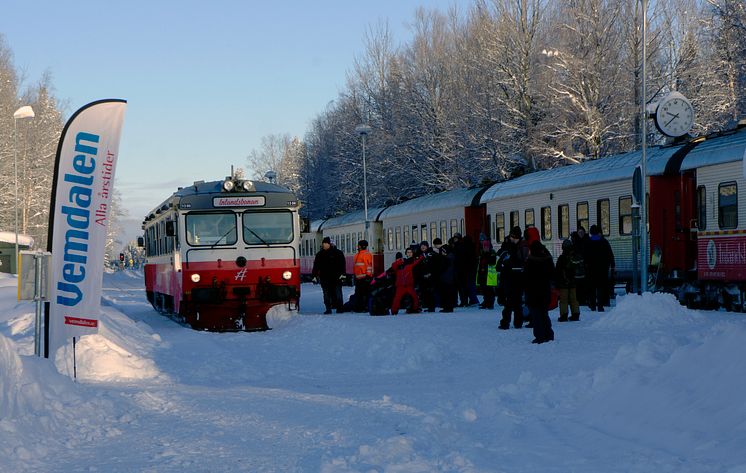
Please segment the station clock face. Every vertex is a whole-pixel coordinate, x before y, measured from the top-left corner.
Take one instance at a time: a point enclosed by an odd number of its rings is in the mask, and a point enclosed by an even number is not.
[[[656,126],[661,133],[671,137],[679,137],[684,135],[690,131],[694,123],[694,110],[690,101],[683,95],[677,92],[671,92],[659,103],[654,117]]]

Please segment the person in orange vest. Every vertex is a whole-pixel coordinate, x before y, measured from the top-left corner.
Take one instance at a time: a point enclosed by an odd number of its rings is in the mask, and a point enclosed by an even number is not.
[[[412,306],[409,311],[413,313],[419,312],[419,300],[414,287],[415,281],[413,273],[413,269],[423,260],[423,256],[414,257],[414,252],[412,248],[407,248],[405,252],[406,257],[398,259],[393,263],[391,269],[395,274],[395,285],[396,291],[392,301],[391,312],[392,315],[397,315],[402,300],[405,295],[409,295],[412,299]]]
[[[364,239],[359,241],[357,246],[358,250],[354,257],[354,263],[353,270],[355,281],[355,293],[354,300],[355,306],[354,308],[355,312],[367,312],[371,283],[373,275],[373,259],[372,255],[368,249],[368,242]]]

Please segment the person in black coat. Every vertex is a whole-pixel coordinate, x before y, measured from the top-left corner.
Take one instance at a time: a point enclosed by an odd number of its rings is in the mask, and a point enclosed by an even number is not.
[[[599,227],[593,224],[590,228],[591,236],[585,248],[585,255],[587,271],[588,305],[591,310],[604,311],[604,306],[609,306],[609,297],[610,287],[609,280],[610,272],[613,272],[615,267],[615,260],[613,252],[609,243],[600,233]]]
[[[457,292],[455,284],[455,268],[456,264],[455,255],[451,250],[450,245],[443,245],[440,237],[433,240],[434,246],[432,259],[433,275],[436,285],[436,292],[440,302],[441,312],[450,313],[454,311],[454,307],[457,301]]]
[[[548,312],[551,296],[551,283],[554,271],[554,266],[551,254],[540,241],[533,241],[529,247],[530,252],[524,267],[526,301],[530,312],[533,325],[534,342],[539,344],[554,340],[554,334]]]
[[[500,288],[505,303],[502,312],[502,317],[499,328],[503,330],[509,329],[511,320],[511,313],[513,317],[513,326],[520,329],[523,325],[523,303],[524,279],[523,271],[525,260],[519,244],[523,233],[520,228],[516,226],[511,231],[509,235],[504,241],[498,253],[498,262],[500,274]]]
[[[341,281],[345,276],[346,271],[345,262],[345,258],[343,252],[332,245],[329,237],[325,237],[322,242],[322,249],[316,254],[312,272],[312,276],[318,280],[322,287],[325,310],[324,314],[331,314],[332,307],[336,309],[338,314],[343,312],[343,300],[341,296]]]

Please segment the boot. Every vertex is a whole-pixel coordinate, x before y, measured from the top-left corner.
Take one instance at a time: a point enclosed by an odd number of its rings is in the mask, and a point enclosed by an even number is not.
[[[567,316],[568,315],[563,315],[558,318],[558,322],[567,322],[569,320]]]
[[[571,321],[579,321],[579,314],[574,314],[568,319]]]

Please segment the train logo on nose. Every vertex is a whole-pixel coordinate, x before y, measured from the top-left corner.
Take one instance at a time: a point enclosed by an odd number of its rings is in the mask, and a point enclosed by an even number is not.
[[[234,279],[238,281],[243,281],[246,276],[248,270],[249,269],[245,267],[240,270],[239,270]]]

